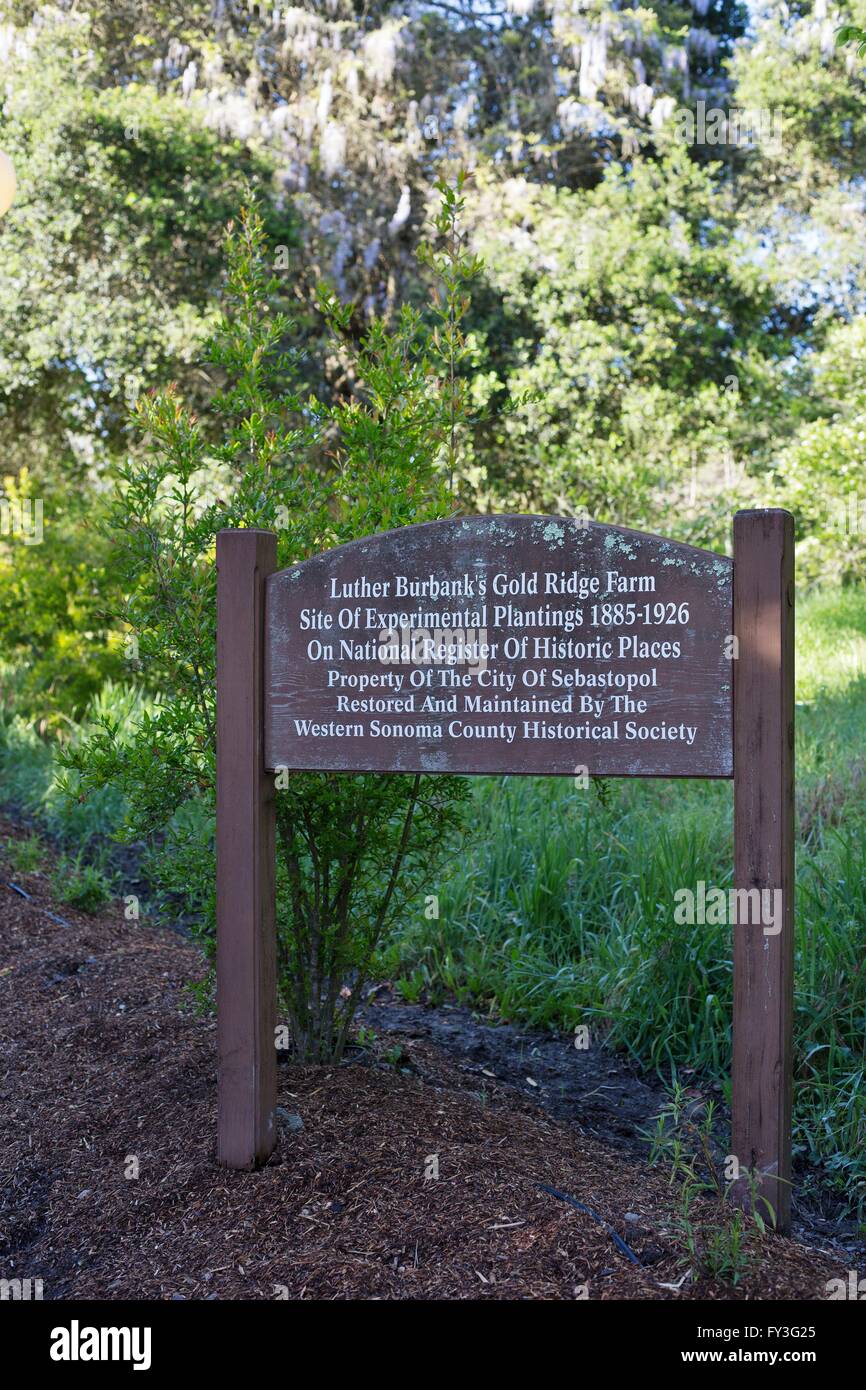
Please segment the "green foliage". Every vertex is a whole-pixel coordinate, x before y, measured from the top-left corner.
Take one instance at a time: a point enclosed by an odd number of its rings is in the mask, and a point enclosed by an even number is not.
[[[797,570],[801,583],[861,584],[866,576],[866,438],[866,317],[860,316],[848,323],[840,322],[829,329],[820,352],[815,355],[810,369],[814,394],[808,419],[804,420],[774,461],[772,479],[764,497],[789,508],[796,516]]]
[[[41,540],[30,543],[19,534],[0,540],[0,649],[4,653],[0,674],[4,703],[29,720],[44,734],[66,736],[74,722],[82,717],[88,702],[107,681],[125,674],[119,632],[110,630],[106,611],[117,596],[110,559],[110,547],[90,533],[104,504],[98,496],[85,503],[83,497],[48,486],[38,499],[44,508]],[[25,468],[20,477],[5,479],[5,499],[17,508],[26,497],[34,507],[33,484]]]
[[[857,25],[841,25],[836,32],[836,47],[846,47],[853,43],[857,45],[857,55],[862,58],[866,53],[866,30]]]
[[[16,873],[28,873],[37,870],[42,862],[44,850],[40,836],[32,834],[20,839],[6,838],[3,847],[5,856]]]
[[[61,791],[58,781],[57,741],[40,737],[32,722],[19,715],[0,714],[0,784],[3,804],[36,823],[47,836],[61,845],[90,853],[114,835],[124,818],[124,797],[119,787],[107,784],[85,797],[80,791],[76,774],[68,774],[66,791]],[[89,703],[81,724],[63,721],[64,738],[74,743],[86,738],[107,718],[115,722],[120,738],[148,707],[148,702],[137,688],[108,681]]]
[[[215,920],[215,886],[213,856],[214,826],[213,799],[207,796],[182,802],[170,817],[156,840],[145,841],[141,870],[148,884],[149,911],[174,920],[179,912],[200,930]]]
[[[155,702],[130,732],[106,716],[93,736],[64,753],[77,792],[110,785],[123,790],[127,804],[124,834],[152,841],[151,863],[163,862],[162,888],[171,893],[185,877],[206,938],[212,934],[212,827],[214,786],[215,536],[223,527],[256,526],[277,529],[281,567],[352,538],[445,515],[452,507],[447,477],[467,423],[466,398],[455,374],[463,349],[462,322],[469,305],[463,288],[479,268],[464,248],[457,224],[463,208],[462,177],[455,189],[441,183],[442,210],[435,229],[445,244],[441,260],[431,251],[427,261],[444,279],[426,317],[405,306],[392,328],[376,318],[352,339],[353,310],[323,287],[318,300],[335,345],[352,352],[357,391],[329,409],[315,397],[301,398],[294,385],[298,356],[285,346],[293,324],[279,306],[279,282],[267,271],[264,227],[256,207],[246,210],[227,238],[228,282],[224,313],[209,354],[227,378],[213,405],[222,420],[222,438],[210,441],[173,386],[138,404],[149,452],[119,468],[120,488],[111,517],[116,565],[129,594],[122,616],[133,636]],[[426,875],[455,827],[464,785],[459,779],[295,774],[278,794],[280,993],[301,1056],[338,1057],[380,938]]]
[[[483,471],[480,487],[496,506],[568,511],[679,534],[697,544],[725,543],[735,488],[743,488],[736,462],[781,390],[776,370],[779,347],[765,325],[773,294],[758,265],[741,256],[731,241],[732,219],[711,173],[675,149],[661,163],[635,159],[628,168],[611,164],[599,186],[587,193],[533,187],[522,180],[484,187],[473,211],[496,303],[478,323],[480,371],[475,390],[486,401],[507,385],[512,392],[533,391],[533,404],[519,417],[505,416],[483,438],[473,460]]]
[[[798,1147],[863,1205],[863,848],[866,649],[863,618],[866,298],[864,0],[849,0],[841,27],[816,6],[771,0],[758,11],[720,0],[701,15],[688,3],[629,9],[604,0],[435,5],[294,6],[274,25],[269,7],[177,0],[84,0],[62,7],[6,0],[0,144],[15,160],[20,194],[0,226],[0,422],[5,496],[44,499],[45,540],[31,547],[0,534],[0,774],[3,795],[75,854],[117,830],[146,839],[157,904],[213,921],[213,541],[219,525],[274,526],[282,565],[366,532],[446,514],[451,506],[579,511],[724,548],[737,505],[787,505],[796,512],[799,579],[848,587],[816,594],[799,618]],[[677,884],[700,877],[724,883],[730,856],[725,788],[611,785],[588,798],[565,783],[479,782],[468,813],[484,840],[448,873],[437,856],[458,816],[457,787],[395,778],[391,800],[372,779],[296,779],[280,797],[280,933],[284,993],[301,1051],[341,1035],[366,969],[400,972],[406,997],[437,999],[448,986],[478,1006],[555,1027],[593,1019],[613,1044],[666,1071],[685,1062],[725,1074],[731,974],[726,931],[689,931],[672,942],[665,906]],[[353,991],[332,1027],[328,988],[307,1014],[291,983],[310,979],[309,903],[327,874],[336,893],[357,842],[364,852],[349,902],[332,898],[321,961]],[[738,145],[685,145],[680,116],[698,101],[770,115],[775,138]],[[216,338],[223,224],[250,178],[274,256],[254,218],[232,232],[232,278]],[[42,732],[71,744],[65,800]],[[456,161],[477,170],[473,190],[435,185]],[[442,200],[437,247],[417,249],[432,202]],[[413,814],[397,887],[384,902],[410,808]],[[120,504],[106,497],[105,478],[125,456]],[[429,923],[418,906],[440,884],[443,918]],[[323,833],[329,853],[316,870],[311,853]]]
[[[95,0],[65,10],[9,3],[11,57],[0,135],[19,169],[20,198],[0,229],[8,274],[0,291],[0,431],[9,472],[29,466],[41,496],[50,483],[53,515],[74,515],[64,489],[85,494],[68,563],[93,570],[103,562],[85,523],[95,477],[120,453],[142,447],[128,425],[126,404],[155,381],[174,379],[204,434],[217,444],[219,421],[209,405],[220,364],[201,371],[201,344],[212,327],[221,259],[219,231],[246,175],[255,182],[271,242],[295,250],[275,263],[297,319],[298,379],[331,412],[361,389],[354,356],[378,314],[392,330],[404,304],[422,305],[436,269],[414,255],[440,170],[456,158],[477,168],[480,195],[469,200],[472,246],[490,266],[453,373],[481,425],[460,462],[460,497],[467,506],[582,510],[627,524],[666,527],[699,544],[725,542],[732,507],[795,498],[810,575],[831,580],[860,568],[859,554],[839,565],[820,516],[822,469],[834,470],[857,436],[809,442],[792,489],[777,468],[795,469],[785,450],[802,422],[828,421],[834,412],[808,368],[836,316],[862,313],[864,217],[853,190],[863,174],[864,85],[854,51],[833,47],[833,23],[806,7],[765,6],[744,42],[746,8],[726,0],[698,16],[687,3],[625,11],[599,0],[579,8],[541,0],[525,15],[498,0],[484,14],[464,2],[407,13],[394,3],[293,8],[276,28],[263,8],[164,1],[149,7]],[[780,138],[738,146],[685,144],[678,126],[697,100],[769,114]],[[73,629],[77,657],[90,667],[75,688],[72,660],[56,685],[61,712],[70,717],[113,664],[104,653],[89,661],[80,630]],[[64,655],[49,644],[35,653],[33,715],[50,719],[51,669]],[[314,308],[324,270],[339,306],[356,301],[345,336]],[[864,22],[863,0],[851,0],[848,31]],[[515,416],[504,404],[509,392],[531,408]]]
[[[85,860],[79,855],[61,858],[51,876],[51,885],[53,893],[61,902],[92,915],[108,902],[111,896],[111,881],[98,865]]]
[[[774,0],[755,15],[754,41],[740,46],[730,66],[737,106],[771,115],[776,137],[740,153],[736,187],[742,225],[756,237],[756,249],[781,301],[772,317],[789,341],[795,357],[807,360],[811,347],[820,347],[822,336],[837,320],[862,313],[864,285],[864,208],[854,192],[866,171],[866,75],[854,52],[834,46],[834,19],[812,4],[791,7]],[[847,0],[847,17],[862,26],[866,19],[864,0]]]
[[[822,758],[838,776],[844,771],[843,752],[845,744],[856,745],[856,726],[866,712],[863,687],[866,680],[866,603],[862,586],[839,590],[827,589],[810,593],[807,600],[800,602],[797,614],[797,654],[796,685],[798,701],[798,723],[803,745],[798,755],[800,760],[811,753]],[[823,738],[818,738],[824,706],[829,708],[833,716]],[[813,771],[815,764],[810,760],[807,771]]]
[[[419,1003],[425,990],[426,982],[425,972],[417,968],[407,977],[398,978],[395,982],[395,988],[402,999],[409,1003]]]
[[[5,277],[0,285],[0,417],[7,470],[27,464],[37,479],[80,485],[128,441],[128,405],[154,377],[170,372],[200,396],[208,390],[195,365],[212,321],[213,295],[222,267],[221,230],[237,203],[246,177],[269,178],[269,166],[250,157],[237,142],[220,139],[179,98],[162,96],[148,83],[103,84],[86,14],[48,10],[39,26],[21,35],[0,118],[0,142],[18,169],[20,196],[1,228]],[[292,219],[283,217],[281,241],[293,240]]]
[[[674,924],[675,893],[700,881],[727,889],[732,879],[731,787],[703,782],[610,782],[605,801],[564,779],[486,778],[473,783],[471,846],[427,889],[439,895],[439,918],[427,920],[421,896],[391,939],[382,965],[389,974],[453,993],[460,1001],[492,1016],[565,1031],[588,1024],[594,1044],[604,1041],[668,1078],[686,1066],[729,1086],[732,987],[730,926]],[[798,606],[797,798],[799,827],[795,980],[795,1155],[828,1173],[855,1211],[866,1211],[866,1169],[862,1143],[866,1114],[863,1090],[866,995],[860,961],[866,927],[866,764],[860,752],[866,715],[866,597],[862,588],[814,594]]]
[[[691,1097],[676,1079],[670,1089],[670,1098],[658,1116],[655,1131],[650,1137],[650,1165],[663,1164],[668,1168],[671,1187],[676,1187],[678,1204],[676,1225],[687,1251],[687,1267],[695,1278],[717,1279],[736,1286],[755,1259],[754,1238],[776,1223],[771,1205],[757,1194],[755,1175],[742,1175],[750,1195],[748,1223],[742,1210],[733,1211],[727,1203],[734,1185],[722,1175],[723,1156],[716,1145],[714,1102]],[[706,1199],[710,1199],[709,1213]]]
[[[762,178],[766,189],[768,173],[784,179],[782,186],[767,189],[781,201],[804,208],[809,199],[836,182],[863,172],[863,135],[866,128],[863,75],[840,48],[832,19],[816,13],[817,6],[805,5],[792,10],[773,2],[757,17],[755,43],[741,48],[732,65],[742,106],[775,110],[781,120],[783,139],[760,152],[769,165]],[[854,18],[866,19],[862,0],[848,0],[846,8]]]
[[[294,271],[310,286],[326,266],[346,297],[375,297],[379,310],[402,303],[415,276],[412,252],[430,195],[445,161],[525,168],[533,180],[575,187],[594,184],[608,161],[636,142],[650,147],[657,133],[651,118],[652,96],[688,100],[689,82],[716,89],[724,80],[724,63],[745,26],[747,8],[737,0],[718,0],[700,22],[709,44],[682,42],[695,17],[688,0],[669,0],[662,6],[622,10],[603,0],[589,0],[578,9],[560,0],[539,0],[530,10],[498,0],[479,7],[466,0],[408,8],[397,0],[330,0],[327,5],[290,6],[278,15],[266,4],[213,4],[208,0],[163,0],[143,6],[130,0],[77,0],[75,11],[101,87],[147,85],[162,98],[183,96],[191,112],[203,111],[272,161],[290,192],[301,194],[308,211],[304,252]],[[41,7],[36,0],[9,0],[13,18],[24,26]],[[411,214],[396,234],[389,227],[404,188],[410,193]],[[583,50],[602,34],[605,59],[588,72]],[[641,74],[652,90],[649,107],[632,96]]]

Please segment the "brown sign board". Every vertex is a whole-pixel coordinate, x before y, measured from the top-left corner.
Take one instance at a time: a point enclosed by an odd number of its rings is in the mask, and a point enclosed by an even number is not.
[[[571,774],[584,767],[590,775],[732,777],[732,560],[646,533],[567,518],[510,515],[458,518],[404,528],[347,544],[268,577],[265,590],[265,763],[268,768],[441,773]]]

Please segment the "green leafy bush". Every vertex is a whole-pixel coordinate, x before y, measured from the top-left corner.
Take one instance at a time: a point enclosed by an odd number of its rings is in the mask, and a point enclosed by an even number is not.
[[[443,248],[426,246],[423,256],[438,282],[426,314],[404,305],[393,323],[364,318],[323,287],[318,296],[334,355],[344,361],[354,392],[330,406],[297,391],[298,356],[287,344],[293,325],[279,307],[279,282],[267,272],[263,223],[254,205],[245,210],[227,239],[228,285],[223,316],[208,353],[227,381],[215,404],[223,425],[220,441],[212,444],[173,386],[144,398],[138,409],[150,450],[122,468],[112,518],[117,564],[128,594],[122,617],[137,640],[139,659],[156,698],[126,739],[110,716],[90,738],[64,755],[78,791],[115,785],[127,800],[126,835],[149,841],[154,869],[167,891],[179,888],[179,865],[208,943],[213,940],[215,537],[221,528],[253,526],[276,530],[281,567],[353,538],[446,515],[453,509],[448,479],[471,414],[459,368],[467,350],[461,324],[469,305],[465,287],[479,266],[466,252],[460,225],[462,178],[456,188],[440,184],[441,207],[433,229]],[[465,786],[459,779],[295,774],[277,795],[279,988],[299,1056],[338,1058],[380,938],[429,874],[458,821]]]

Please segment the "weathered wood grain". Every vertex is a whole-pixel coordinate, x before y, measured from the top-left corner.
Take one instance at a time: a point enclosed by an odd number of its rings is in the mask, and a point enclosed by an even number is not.
[[[274,1149],[276,1090],[275,1024],[276,1001],[274,847],[274,779],[265,774],[263,753],[264,583],[276,564],[276,536],[262,530],[221,531],[217,538],[217,758],[216,763],[218,1134],[218,1161],[231,1168],[251,1168],[264,1161]]]
[[[734,626],[739,651],[734,666],[734,721],[735,887],[780,892],[781,930],[772,935],[760,924],[734,924],[733,1109],[733,1151],[742,1167],[756,1174],[759,1194],[773,1206],[780,1231],[790,1227],[794,897],[794,621],[793,517],[780,510],[738,512],[734,521]],[[749,1195],[745,1181],[736,1194],[744,1202]]]
[[[732,631],[732,563],[729,558],[636,531],[560,518],[521,516],[480,516],[423,524],[353,542],[270,576],[266,586],[265,755],[268,768],[475,773],[570,774],[583,767],[592,775],[723,777],[732,776],[732,673],[726,643]],[[341,655],[341,640],[378,643],[382,630],[368,625],[369,610],[395,618],[420,608],[433,617],[446,608],[476,619],[498,651],[485,676],[476,671],[467,687],[444,688],[441,662],[382,662],[379,651],[354,662]],[[580,687],[573,689],[569,713],[466,709],[466,696],[551,699],[569,695],[551,680],[629,677],[655,682],[630,694],[649,703],[641,716],[623,707],[624,688]],[[338,707],[337,695],[361,698],[357,691],[329,685],[351,675],[380,678],[390,672],[404,677],[400,695],[388,687],[369,688],[362,698],[413,696],[410,709],[380,713]],[[436,601],[397,596],[399,580],[458,580],[463,575],[475,598]],[[547,658],[534,641],[569,638],[574,642],[611,641],[613,655]],[[599,577],[603,592],[581,601],[576,595],[543,592],[561,574]],[[592,603],[635,603],[642,621],[591,625]],[[497,574],[520,584],[521,576],[538,575],[539,594],[496,595],[490,592]],[[646,604],[688,609],[686,622],[644,622]],[[427,695],[455,698],[456,708],[436,718],[419,706]],[[627,584],[653,584],[654,591],[605,593],[610,572]],[[522,627],[512,619],[515,608],[526,614],[535,608],[550,626]],[[322,614],[335,625],[325,630],[301,630],[301,614]],[[340,630],[336,625],[340,610],[359,610],[359,628]],[[527,657],[504,655],[505,641],[528,637]],[[407,689],[413,672],[428,671],[433,688]],[[624,654],[619,639],[648,643],[644,656]],[[314,660],[308,642],[331,645],[334,659]],[[664,738],[627,737],[629,720],[637,728],[666,732]],[[584,621],[569,634],[559,620],[579,608]],[[583,698],[603,700],[603,712],[591,716],[579,708]],[[367,587],[388,581],[387,594],[358,596]],[[493,678],[516,682],[513,691],[483,684]],[[658,655],[665,643],[680,643],[680,656]],[[376,735],[374,721],[396,730],[395,736]],[[465,664],[452,667],[461,677],[472,674]],[[541,727],[551,736],[531,736]]]

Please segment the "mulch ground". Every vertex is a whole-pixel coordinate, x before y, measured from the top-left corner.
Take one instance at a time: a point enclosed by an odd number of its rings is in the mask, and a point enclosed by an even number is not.
[[[372,1056],[335,1068],[280,1066],[280,1103],[303,1128],[281,1127],[276,1153],[262,1172],[243,1174],[221,1170],[215,1159],[215,1024],[194,1012],[184,987],[204,973],[198,949],[159,926],[126,922],[118,905],[91,917],[55,904],[42,874],[14,875],[0,862],[0,1278],[42,1278],[45,1298],[150,1299],[555,1299],[822,1298],[827,1279],[846,1276],[839,1260],[779,1236],[756,1242],[751,1264],[738,1286],[690,1276],[688,1258],[673,1223],[672,1195],[664,1175],[627,1159],[574,1125],[560,1124],[506,1087],[470,1092],[465,1071],[428,1041],[406,1038],[397,1067]],[[539,1189],[539,1183],[569,1194],[610,1225],[642,1261],[634,1265],[593,1217]],[[701,1218],[715,1223],[716,1209],[704,1203]],[[32,896],[24,899],[7,886],[10,879]]]

